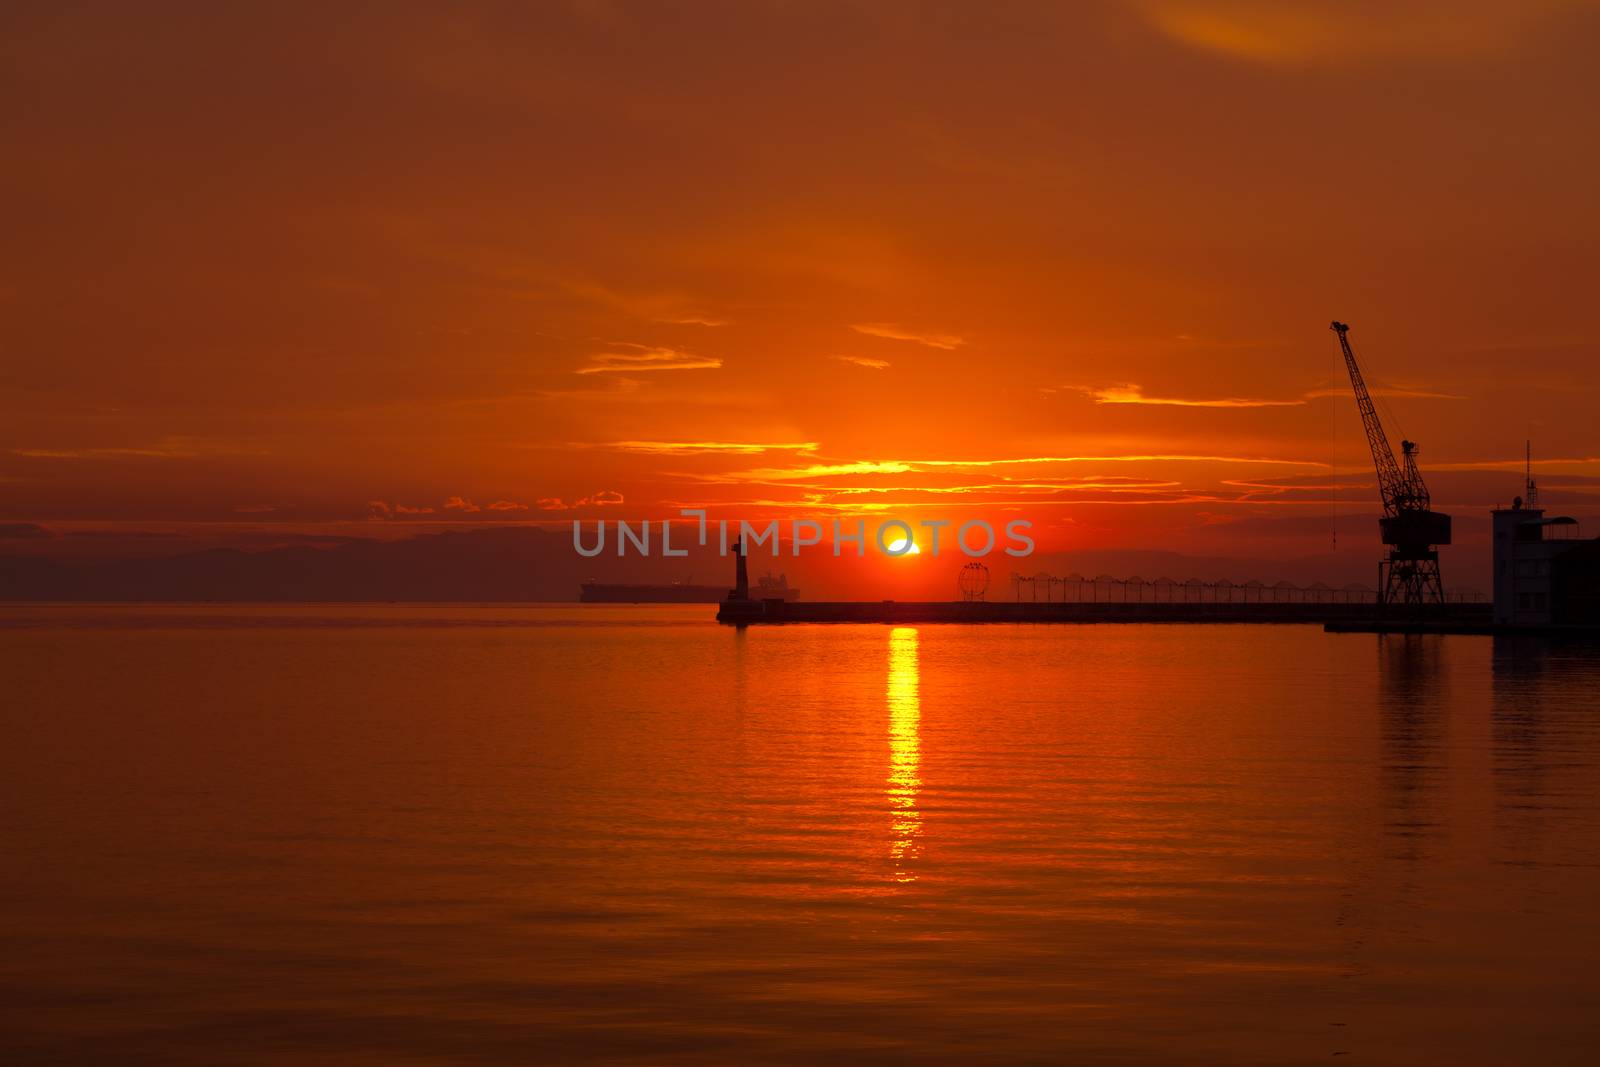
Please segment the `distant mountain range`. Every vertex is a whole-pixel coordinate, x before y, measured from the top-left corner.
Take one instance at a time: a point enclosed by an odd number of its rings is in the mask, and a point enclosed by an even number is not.
[[[490,602],[577,601],[583,580],[618,583],[733,583],[732,562],[697,548],[686,558],[600,556],[585,560],[574,553],[569,532],[526,527],[426,534],[398,540],[352,539],[329,547],[217,548],[166,555],[70,562],[43,555],[0,555],[0,600],[211,601],[486,601]],[[1190,556],[1174,552],[1112,549],[1043,554],[1023,559],[991,556],[991,599],[1011,599],[1010,572],[1096,575],[1215,579],[1371,584],[1377,546],[1370,556],[1353,554],[1333,567],[1327,558],[1285,561]],[[805,586],[808,599],[945,599],[954,597],[953,578],[963,558],[928,560],[916,571],[877,559],[833,558],[825,549],[800,558],[752,556],[752,578],[769,569],[786,571],[791,581]],[[1464,556],[1457,564],[1458,587],[1481,587],[1484,583],[1466,581],[1475,569]]]
[[[537,529],[511,528],[423,535],[399,540],[357,540],[326,548],[299,545],[262,550],[222,548],[157,557],[74,562],[24,556],[0,557],[0,600],[205,601],[540,601],[577,599],[580,577],[568,537]]]

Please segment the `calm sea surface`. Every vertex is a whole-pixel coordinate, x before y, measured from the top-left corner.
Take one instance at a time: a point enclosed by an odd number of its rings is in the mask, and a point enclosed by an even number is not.
[[[1600,1056],[1600,648],[1527,641],[1325,635],[1316,626],[993,626],[718,628],[708,607],[221,606],[0,607],[0,1062],[17,1063],[238,1064],[1302,1064],[1591,1064]]]

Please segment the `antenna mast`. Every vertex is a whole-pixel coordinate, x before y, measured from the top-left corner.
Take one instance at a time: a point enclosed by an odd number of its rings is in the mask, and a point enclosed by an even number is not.
[[[1531,440],[1526,440],[1525,445],[1525,487],[1524,500],[1527,507],[1537,507],[1539,498],[1537,484],[1531,473]]]

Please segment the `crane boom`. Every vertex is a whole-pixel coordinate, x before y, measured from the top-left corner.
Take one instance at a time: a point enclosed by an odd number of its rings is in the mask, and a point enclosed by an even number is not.
[[[1403,491],[1404,478],[1390,446],[1347,335],[1349,326],[1334,320],[1330,328],[1336,332],[1362,420],[1368,444],[1377,473],[1385,515],[1393,516],[1398,510],[1398,498]]]
[[[1344,359],[1353,388],[1379,481],[1385,516],[1393,516],[1405,511],[1427,510],[1430,505],[1430,497],[1415,463],[1416,445],[1409,441],[1402,441],[1404,468],[1397,462],[1390,446],[1347,335],[1349,328],[1347,324],[1335,321],[1330,326],[1337,334]]]

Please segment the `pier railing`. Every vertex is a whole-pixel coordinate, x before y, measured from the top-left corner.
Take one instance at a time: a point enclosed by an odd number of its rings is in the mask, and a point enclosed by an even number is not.
[[[1040,603],[1307,604],[1377,604],[1377,590],[1356,583],[1336,588],[1319,582],[1303,586],[1284,581],[1271,584],[1253,580],[1239,584],[1226,579],[1208,582],[1195,579],[1178,580],[1164,577],[1148,580],[1138,576],[1123,578],[1102,575],[1091,578],[1076,574],[1058,577],[1045,573],[1026,575],[1013,572],[1011,577],[1015,602]],[[1446,596],[1447,603],[1482,603],[1486,599],[1480,593],[1453,593]]]

